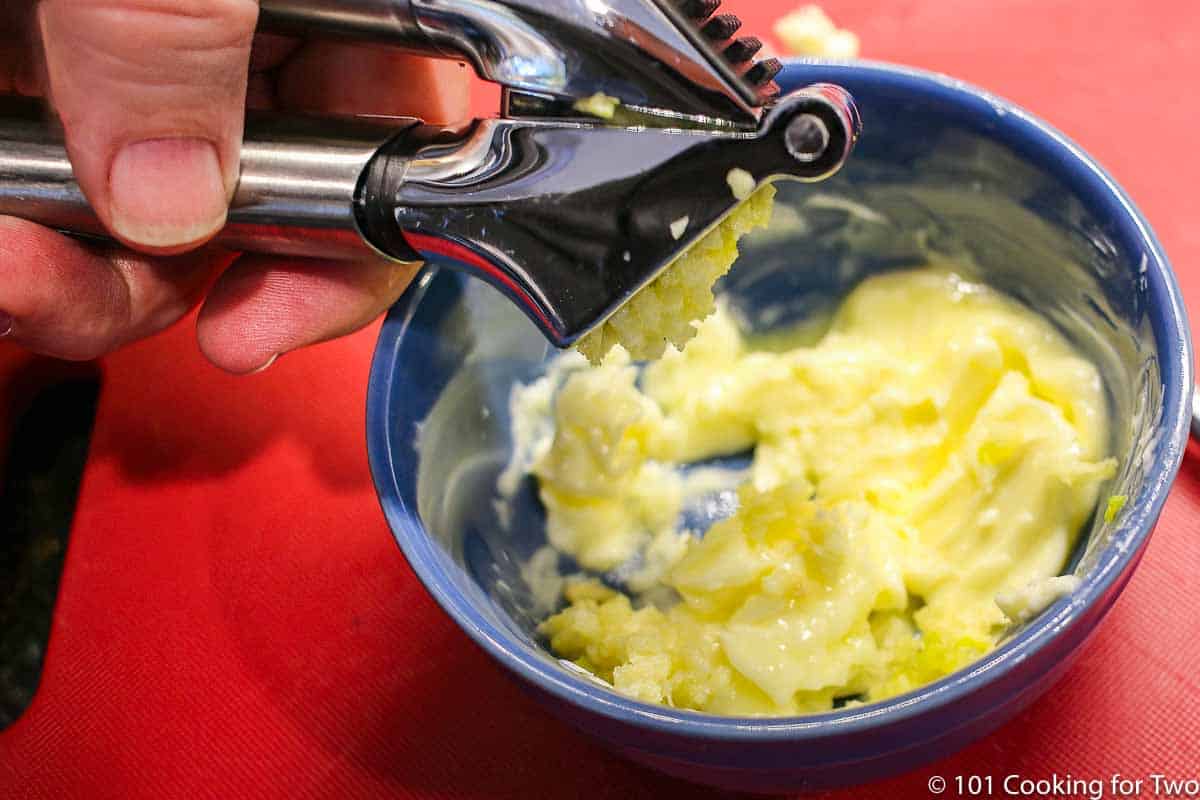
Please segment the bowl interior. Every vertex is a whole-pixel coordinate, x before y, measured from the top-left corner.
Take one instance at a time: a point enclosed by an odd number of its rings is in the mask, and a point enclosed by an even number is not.
[[[1147,534],[1180,456],[1180,400],[1190,383],[1190,347],[1172,279],[1152,237],[1112,183],[1062,141],[1014,108],[946,80],[873,66],[791,65],[784,74],[785,89],[820,80],[842,83],[854,94],[864,114],[865,132],[851,161],[838,176],[820,185],[781,184],[773,228],[744,240],[743,255],[721,288],[741,315],[759,333],[802,320],[830,307],[868,274],[920,264],[932,255],[955,260],[964,272],[1012,295],[1048,317],[1102,369],[1113,419],[1111,448],[1122,464],[1107,493],[1129,495],[1127,512],[1110,524],[1098,513],[1084,532],[1069,568],[1086,579],[1103,580],[1106,559],[1127,557]],[[528,480],[505,517],[497,509],[496,479],[510,455],[509,397],[512,384],[535,377],[553,352],[523,314],[482,281],[444,270],[427,272],[393,312],[384,330],[372,378],[371,442],[373,467],[393,527],[408,556],[444,606],[479,640],[503,642],[502,649],[562,671],[565,679],[583,682],[544,650],[534,629],[546,612],[524,566],[545,540],[536,492]]]

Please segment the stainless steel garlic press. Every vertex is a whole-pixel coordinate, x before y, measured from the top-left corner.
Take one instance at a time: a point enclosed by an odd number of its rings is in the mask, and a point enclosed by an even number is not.
[[[860,118],[849,94],[835,85],[814,85],[783,95],[774,82],[780,62],[754,60],[762,42],[738,35],[739,20],[718,10],[720,0],[260,0],[260,29],[308,36],[363,39],[470,62],[480,76],[502,86],[501,113],[454,131],[407,118],[356,120],[252,114],[247,121],[239,184],[220,244],[237,250],[338,259],[380,254],[399,260],[425,260],[471,271],[515,300],[556,346],[566,346],[598,325],[738,204],[727,177],[732,169],[747,170],[759,184],[781,179],[819,181],[840,169],[861,130]],[[104,235],[72,176],[62,142],[40,106],[6,99],[0,107],[0,214],[18,216],[76,234]],[[610,120],[578,110],[598,94],[620,102]]]

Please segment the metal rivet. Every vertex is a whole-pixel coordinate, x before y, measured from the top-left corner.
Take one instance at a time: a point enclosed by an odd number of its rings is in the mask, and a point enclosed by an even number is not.
[[[829,144],[830,136],[827,126],[820,118],[812,114],[800,114],[790,121],[785,130],[784,138],[788,151],[798,162],[813,162],[824,154]]]

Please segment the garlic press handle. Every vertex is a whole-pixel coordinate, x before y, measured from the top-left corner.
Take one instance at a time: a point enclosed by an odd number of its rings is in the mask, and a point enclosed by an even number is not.
[[[409,0],[260,0],[259,28],[266,31],[316,37],[338,36],[345,38],[372,40],[437,54],[442,54],[419,24]]]
[[[343,260],[366,257],[377,252],[359,231],[355,199],[361,178],[371,160],[384,145],[413,132],[430,130],[413,118],[397,118],[382,124],[354,120],[250,115],[241,155],[241,175],[225,227],[214,241],[234,250]],[[0,98],[0,214],[22,218],[69,233],[104,238],[108,236],[77,184],[60,134],[48,121],[41,103],[11,98]]]
[[[626,105],[663,109],[701,119],[718,119],[750,128],[759,120],[753,91],[694,40],[700,35],[691,31],[668,0],[377,0],[260,0],[259,30],[317,38],[336,37],[373,41],[425,54],[467,60],[480,77],[509,89],[553,97],[576,99],[602,93],[616,97]]]

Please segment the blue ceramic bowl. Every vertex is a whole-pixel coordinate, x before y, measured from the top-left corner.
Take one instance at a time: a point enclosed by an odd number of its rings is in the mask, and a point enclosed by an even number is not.
[[[1096,515],[1069,566],[1083,581],[1076,594],[1053,605],[981,661],[932,685],[879,704],[800,718],[726,718],[638,703],[591,681],[549,656],[534,631],[539,618],[520,565],[544,540],[536,501],[519,501],[511,534],[497,522],[494,483],[509,451],[507,399],[512,382],[532,377],[551,353],[532,325],[491,287],[450,270],[429,270],[394,308],[383,327],[371,374],[368,401],[368,439],[371,468],[387,518],[405,555],[434,598],[474,641],[515,676],[551,711],[637,761],[695,781],[744,790],[792,790],[862,782],[903,771],[965,746],[1016,714],[1056,680],[1127,582],[1151,534],[1185,449],[1193,377],[1189,330],[1176,280],[1148,224],[1113,180],[1067,138],[1013,105],[943,76],[878,64],[825,64],[791,63],[780,77],[785,90],[821,80],[841,84],[855,94],[866,130],[850,163],[834,180],[815,186],[780,184],[781,225],[749,241],[724,288],[735,304],[763,326],[787,324],[840,297],[865,275],[944,254],[968,264],[984,279],[1045,314],[1099,364],[1107,381],[1113,418],[1112,447],[1122,464],[1109,492],[1130,497],[1115,525]]]

